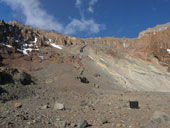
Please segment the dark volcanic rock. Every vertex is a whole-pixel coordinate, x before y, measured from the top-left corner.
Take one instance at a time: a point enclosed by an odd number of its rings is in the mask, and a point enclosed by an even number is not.
[[[28,85],[32,83],[33,83],[33,82],[30,75],[26,73],[23,72],[20,78],[20,82],[24,85]]]
[[[78,124],[78,128],[85,128],[89,126],[88,122],[86,120],[80,119]]]
[[[9,83],[14,83],[12,75],[6,72],[2,71],[1,73],[0,71],[0,84],[3,85]]]
[[[30,84],[34,83],[30,75],[24,72],[21,72],[16,69],[1,69],[0,72],[0,100],[5,101],[7,101],[15,99],[20,99],[21,97],[21,99],[26,97],[35,95],[33,89],[32,91],[31,86]],[[25,85],[29,85],[30,86],[25,86]],[[32,86],[34,86],[33,84]]]
[[[4,89],[0,87],[0,95],[3,93],[7,93]]]
[[[77,79],[79,79],[81,83],[85,83],[86,84],[90,83],[88,79],[85,77],[77,77]]]
[[[32,80],[30,75],[24,72],[20,72],[16,69],[7,69],[3,70],[0,70],[0,85],[2,85],[10,83],[17,83],[19,82],[24,85],[28,85],[35,82],[32,81]]]

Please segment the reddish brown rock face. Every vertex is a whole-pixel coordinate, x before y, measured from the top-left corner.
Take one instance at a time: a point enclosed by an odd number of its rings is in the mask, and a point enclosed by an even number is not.
[[[141,59],[149,61],[156,58],[161,63],[165,65],[170,65],[170,55],[167,50],[168,49],[170,49],[170,27],[167,29],[155,32],[143,32],[143,34],[138,37],[140,38],[133,39],[121,38],[123,39],[117,38],[101,38],[91,39],[87,39],[86,42],[90,44],[95,44],[100,45],[106,47],[108,53],[109,52],[110,54],[111,50],[117,50],[120,52],[124,53],[124,52]],[[161,26],[160,27],[161,29]]]
[[[73,47],[85,45],[93,45],[97,49],[103,51],[111,56],[115,56],[117,52],[120,53],[136,57],[147,61],[151,61],[155,62],[154,59],[158,64],[159,62],[163,65],[170,66],[170,53],[168,53],[168,49],[170,49],[170,27],[165,29],[164,25],[162,30],[160,25],[158,29],[150,29],[140,33],[139,38],[130,39],[124,38],[116,38],[108,37],[102,38],[84,39],[80,39],[56,33],[53,31],[44,31],[20,24],[14,21],[7,23],[3,22],[5,21],[0,21],[0,59],[6,58],[10,60],[12,58],[17,58],[23,56],[22,51],[24,54],[24,49],[31,49],[37,54],[31,54],[29,51],[28,53],[32,59],[26,59],[33,61],[38,61],[38,56],[41,56],[41,52],[42,52],[44,48],[50,46],[50,43],[52,43],[66,47]],[[59,56],[56,54],[50,56],[53,58],[54,57],[60,58],[58,62],[63,62],[70,63],[72,59],[70,61],[70,56],[65,57]],[[6,48],[5,45],[10,45]],[[8,47],[11,46],[11,48]]]
[[[136,49],[134,53],[135,56],[141,55],[142,56],[146,59],[149,59],[153,57],[157,58],[160,62],[165,63],[168,65],[170,65],[170,55],[167,50],[168,49],[170,49],[170,28],[167,29],[163,31],[156,32],[152,32],[144,34],[141,38],[137,39],[136,43],[135,46],[136,44]]]

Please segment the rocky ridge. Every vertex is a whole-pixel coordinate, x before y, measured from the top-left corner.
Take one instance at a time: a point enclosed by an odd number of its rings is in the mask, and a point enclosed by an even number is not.
[[[163,64],[164,64],[169,66],[170,62],[169,58],[170,54],[170,45],[169,38],[170,38],[169,34],[170,32],[169,23],[168,23],[164,25],[160,25],[154,28],[151,28],[147,30],[140,33],[139,36],[140,38],[135,39],[131,39],[123,38],[124,39],[108,37],[104,38],[86,39],[80,39],[53,32],[54,31],[45,31],[34,28],[20,24],[14,21],[12,21],[6,24],[4,21],[1,21],[0,26],[0,39],[1,45],[6,45],[6,47],[11,48],[11,47],[16,49],[10,52],[23,52],[21,53],[27,54],[32,51],[37,51],[43,47],[49,46],[51,44],[55,44],[68,47],[72,46],[77,46],[94,44],[97,47],[101,47],[101,49],[106,50],[108,51],[106,52],[117,51],[124,52],[129,54],[133,56],[136,56],[142,59],[146,60],[159,59],[157,60]]]
[[[73,66],[83,74],[85,68],[91,69],[91,64],[89,68],[85,62],[91,60],[95,62],[100,67],[94,67],[97,68],[101,67],[101,68],[106,70],[109,75],[114,78],[109,80],[110,82],[114,79],[119,82],[114,84],[125,87],[138,90],[139,87],[134,87],[138,84],[142,85],[140,90],[153,90],[147,87],[155,87],[159,90],[166,91],[167,87],[169,91],[168,83],[169,85],[168,75],[163,72],[169,73],[170,61],[170,27],[168,28],[169,23],[164,25],[160,25],[154,28],[147,30],[143,36],[139,38],[130,39],[126,38],[113,38],[113,37],[81,39],[53,32],[54,31],[47,31],[41,30],[20,24],[15,21],[12,21],[8,23],[1,21],[0,24],[0,33],[1,49],[0,51],[1,65],[7,65],[7,67],[16,68],[27,72],[32,71],[37,71],[42,69],[51,63],[55,62],[58,64],[68,64]],[[154,86],[148,81],[147,85],[141,81],[146,79],[156,79]],[[151,77],[153,74],[147,72],[156,72],[163,75],[159,76]],[[145,76],[136,74],[136,71],[145,74]],[[137,64],[135,72],[133,68],[131,68],[135,64]],[[137,83],[135,80],[137,75],[140,79]],[[148,67],[148,63],[154,66],[152,68]],[[160,85],[166,80],[164,87]],[[126,64],[129,68],[123,68]],[[118,66],[120,71],[116,71]],[[79,76],[76,78],[85,78]],[[147,69],[146,72],[143,70]]]

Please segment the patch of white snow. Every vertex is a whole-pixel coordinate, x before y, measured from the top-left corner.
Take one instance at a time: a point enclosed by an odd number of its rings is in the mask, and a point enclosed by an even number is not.
[[[18,41],[20,40],[15,40],[16,43],[20,42]]]
[[[52,39],[49,39],[49,42],[52,42]]]
[[[12,48],[12,46],[7,44],[6,42],[4,43],[0,43],[1,44],[9,48]]]
[[[26,55],[29,55],[27,54],[33,51],[31,50],[40,50],[38,49],[26,48],[22,50],[20,49],[16,49]]]
[[[93,56],[88,55],[89,58],[93,60],[95,59],[92,57]]]
[[[33,42],[35,45],[37,43],[37,39],[36,36]]]
[[[50,44],[50,45],[58,49],[62,49],[63,48],[59,45],[57,45],[53,43]]]
[[[10,45],[6,45],[7,47],[12,48],[12,46]]]
[[[167,51],[170,55],[170,49],[167,49]]]
[[[108,63],[102,58],[100,58],[100,60],[106,63]]]

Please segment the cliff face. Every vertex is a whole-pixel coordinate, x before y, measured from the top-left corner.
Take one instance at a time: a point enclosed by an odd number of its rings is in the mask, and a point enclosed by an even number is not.
[[[128,53],[128,54],[144,60],[151,61],[154,59],[157,59],[161,64],[166,65],[170,65],[170,23],[168,23],[164,25],[159,25],[153,28],[150,28],[140,33],[138,38],[134,39],[129,39],[125,38],[119,39],[121,38],[105,38],[87,39],[86,41],[87,43],[94,44],[98,47],[98,44],[103,46],[107,48],[104,49],[120,50],[118,51],[123,52]]]
[[[151,59],[149,58],[154,57],[158,59],[162,64],[166,65],[170,65],[170,51],[169,53],[170,45],[170,29],[169,24],[170,26],[169,22],[168,24],[156,27],[152,29],[147,30],[143,32],[142,37],[140,33],[138,40],[137,38],[136,49],[133,55],[139,55],[143,56],[144,54],[144,58]]]
[[[48,44],[54,42],[55,43],[66,46],[75,45],[80,43],[84,43],[81,40],[77,39],[74,42],[75,38],[67,36],[62,34],[58,34],[52,31],[45,31],[30,27],[31,26],[25,26],[16,22],[17,21],[12,21],[8,23],[6,23],[2,20],[1,22],[0,20],[0,42],[2,45],[6,45],[8,47],[12,47],[16,49],[16,51],[19,51],[25,53],[23,54],[28,54],[27,52],[39,50],[39,48],[50,45]]]
[[[153,28],[150,28],[140,33],[138,38],[131,39],[125,38],[115,38],[111,37],[99,38],[95,38],[83,39],[72,37],[52,31],[46,31],[34,28],[30,26],[26,26],[13,21],[6,23],[2,20],[0,23],[0,51],[1,65],[5,64],[10,65],[17,61],[12,62],[13,59],[19,59],[23,63],[24,63],[22,59],[29,61],[36,62],[41,58],[49,60],[55,58],[60,63],[73,63],[76,59],[78,64],[80,59],[84,57],[81,55],[88,55],[90,51],[95,51],[95,53],[102,53],[106,54],[110,56],[128,56],[134,58],[139,58],[147,62],[152,62],[159,65],[170,67],[170,22],[164,25],[160,25]],[[83,50],[87,48],[89,50],[86,54]],[[60,52],[53,50],[57,48]],[[25,67],[25,69],[29,67]]]
[[[17,54],[22,53],[27,55],[33,51],[35,52],[40,50],[41,48],[48,47],[51,43],[68,47],[72,47],[84,45],[94,45],[94,48],[98,48],[102,50],[106,50],[106,52],[117,51],[123,53],[124,53],[143,59],[143,60],[152,61],[152,59],[157,59],[161,64],[170,66],[170,23],[168,23],[164,25],[159,25],[153,28],[150,28],[140,33],[138,38],[134,39],[120,38],[114,38],[110,37],[100,38],[84,39],[80,39],[53,32],[54,31],[45,31],[34,28],[20,24],[14,21],[8,22],[10,23],[4,23],[6,22],[2,21],[0,23],[0,41],[1,47],[5,47],[0,49],[0,53],[1,51],[1,57],[3,57],[7,56],[6,53],[9,54],[13,53]]]

